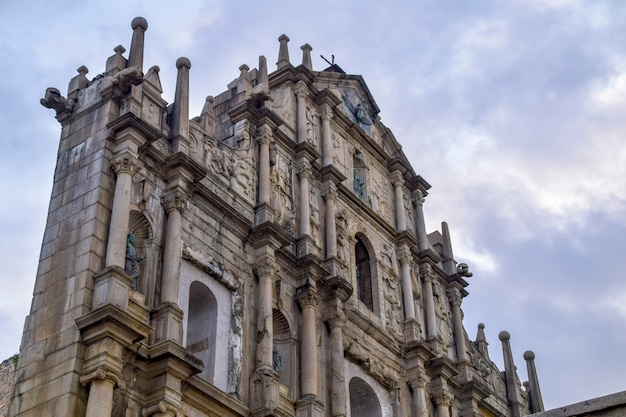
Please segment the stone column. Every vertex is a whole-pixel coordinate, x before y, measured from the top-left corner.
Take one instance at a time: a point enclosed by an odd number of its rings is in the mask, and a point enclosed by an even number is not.
[[[526,351],[523,356],[526,361],[527,366],[528,380],[528,389],[530,401],[530,409],[531,413],[536,413],[544,411],[544,407],[541,393],[536,369],[534,361],[535,356],[534,352],[530,351]]]
[[[132,182],[133,175],[140,169],[140,162],[133,156],[127,153],[124,153],[114,159],[111,163],[111,167],[117,176],[116,180],[109,231],[109,235],[107,245],[106,266],[116,266],[124,270],[125,260],[127,236],[129,229],[129,224]]]
[[[80,378],[80,383],[85,386],[90,384],[89,393],[85,417],[111,417],[113,404],[113,394],[115,385],[119,382],[116,375],[106,371],[102,368],[98,368],[97,370]]]
[[[298,290],[297,297],[298,301],[302,309],[302,333],[300,362],[301,370],[301,396],[318,396],[318,371],[319,363],[317,343],[316,324],[316,310],[319,303],[319,299],[317,291],[314,287],[309,286]]]
[[[298,167],[298,172],[300,180],[300,207],[299,230],[299,236],[305,236],[310,235],[310,197],[309,178],[311,178],[311,168],[307,160],[303,160]]]
[[[332,117],[332,110],[330,106],[324,103],[321,110],[322,128],[322,166],[325,167],[332,164],[333,162],[332,152],[333,148],[331,136],[330,121]]]
[[[416,226],[418,241],[418,248],[420,251],[427,250],[429,247],[427,234],[425,225],[425,221],[424,217],[423,208],[424,197],[421,191],[417,190],[414,195],[416,210]]]
[[[415,320],[415,303],[413,297],[413,292],[410,269],[410,262],[411,258],[410,253],[407,247],[402,247],[398,254],[401,265],[401,283],[405,316],[405,320]]]
[[[174,190],[163,197],[162,202],[168,215],[166,226],[165,243],[164,247],[163,264],[161,298],[162,302],[168,302],[178,304],[179,283],[182,254],[182,213],[187,207],[187,201],[183,192],[179,190]]]
[[[337,244],[336,223],[335,202],[337,198],[337,191],[336,186],[333,182],[328,182],[324,185],[323,194],[326,203],[325,224],[325,237],[326,259],[337,257]]]
[[[333,316],[328,319],[331,330],[331,409],[333,417],[345,417],[347,414],[346,404],[348,400],[345,385],[345,370],[344,359],[343,336],[343,327],[347,321],[342,311],[338,311]]]
[[[450,417],[450,408],[452,404],[454,398],[453,398],[452,394],[446,391],[438,394],[434,396],[434,400],[437,407],[437,417]]]
[[[270,145],[273,134],[271,128],[264,124],[259,130],[259,135],[258,139],[259,147],[259,158],[258,181],[259,185],[258,198],[258,204],[270,204],[270,194],[271,190],[270,183]]]
[[[155,343],[170,340],[182,345],[182,330],[183,311],[178,305],[179,300],[180,272],[182,257],[182,212],[187,208],[187,202],[184,193],[176,189],[171,191],[162,198],[162,203],[168,215],[166,226],[161,283],[161,305],[153,313],[153,322],[156,329],[155,336]]]
[[[258,295],[257,345],[256,356],[256,370],[266,373],[273,373],[273,359],[272,355],[273,349],[273,318],[272,303],[273,277],[276,268],[275,261],[269,257],[258,263],[255,269],[257,273],[259,282]]]
[[[311,52],[313,48],[312,48],[308,43],[301,46],[301,50],[303,51],[302,61],[302,65],[309,69],[310,70],[312,70]]]
[[[447,290],[452,309],[452,317],[454,333],[457,358],[457,363],[463,363],[467,361],[466,347],[462,321],[461,307],[462,297],[458,288],[452,288]]]
[[[424,281],[424,300],[426,313],[426,317],[427,339],[434,339],[437,335],[436,316],[433,295],[432,282],[434,274],[430,265],[426,264],[422,264],[420,267],[420,275]]]
[[[416,417],[428,417],[427,397],[426,392],[428,384],[428,380],[425,372],[420,370],[418,373],[418,378],[410,382],[414,393],[413,397],[414,401],[414,407],[416,411]]]
[[[306,141],[306,102],[307,90],[306,84],[302,81],[300,81],[296,84],[295,91],[297,99],[297,134],[296,143],[302,143]]]
[[[402,173],[399,171],[394,171],[391,176],[391,181],[394,186],[394,196],[396,216],[396,227],[397,231],[401,232],[406,230],[406,214],[404,208],[404,204],[403,187],[404,181]]]

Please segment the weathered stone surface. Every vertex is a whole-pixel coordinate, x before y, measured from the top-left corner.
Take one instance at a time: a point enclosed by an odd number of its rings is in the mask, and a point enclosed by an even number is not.
[[[85,67],[71,80],[69,98],[57,97],[51,88],[44,103],[55,110],[62,127],[58,159],[30,315],[26,319],[10,415],[17,417],[36,415],[117,416],[185,415],[256,416],[378,416],[475,415],[516,416],[529,410],[529,400],[508,357],[504,377],[487,355],[486,341],[470,342],[462,325],[461,302],[467,294],[467,268],[456,269],[447,228],[427,236],[421,210],[430,185],[415,172],[394,137],[378,118],[379,109],[361,75],[346,75],[336,64],[321,72],[311,69],[309,45],[303,47],[303,64],[294,67],[289,60],[287,36],[280,37],[278,70],[268,73],[266,57],[259,57],[259,68],[239,67],[239,76],[220,94],[207,98],[201,116],[189,120],[189,78],[195,74],[186,58],[179,59],[175,100],[170,106],[163,98],[157,66],[142,74],[145,19],[135,19],[128,62],[119,46],[106,64],[106,73],[88,81]],[[139,273],[130,278],[124,268],[128,234],[133,234],[136,258],[141,258]]]

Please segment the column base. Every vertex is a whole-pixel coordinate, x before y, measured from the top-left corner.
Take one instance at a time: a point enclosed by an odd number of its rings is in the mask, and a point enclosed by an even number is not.
[[[108,304],[112,304],[123,310],[127,310],[130,288],[132,280],[125,273],[122,269],[116,266],[110,266],[94,276],[94,282],[92,311]]]
[[[420,324],[414,319],[409,319],[404,322],[404,329],[405,341],[406,343],[418,341],[421,339]]]
[[[254,225],[255,227],[267,222],[274,222],[274,210],[269,204],[263,203],[258,205],[255,209]]]
[[[182,346],[183,330],[182,322],[184,313],[175,303],[164,303],[152,312],[152,323],[155,329],[153,344],[157,344],[169,340],[173,341]]]
[[[272,370],[264,369],[259,369],[254,376],[252,382],[252,398],[251,417],[263,417],[274,416],[279,406],[280,390],[279,375]]]
[[[307,255],[312,255],[319,256],[320,249],[315,242],[311,235],[305,235],[298,238],[296,242],[296,256],[299,258],[303,257]]]
[[[312,395],[307,395],[297,401],[295,405],[296,411],[296,417],[324,417],[324,405],[316,396]]]

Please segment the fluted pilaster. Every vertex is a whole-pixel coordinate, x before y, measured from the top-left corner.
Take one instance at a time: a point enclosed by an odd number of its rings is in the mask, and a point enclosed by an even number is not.
[[[431,266],[428,264],[422,264],[420,267],[420,275],[424,282],[424,299],[426,314],[426,323],[428,339],[434,339],[437,335],[436,316],[433,295],[433,280],[435,276]]]
[[[394,187],[394,197],[396,217],[396,229],[401,232],[406,230],[407,223],[406,220],[406,215],[404,207],[404,196],[403,189],[404,181],[402,173],[399,171],[394,171],[391,176],[391,181]]]
[[[411,255],[409,249],[406,247],[402,247],[398,254],[401,266],[401,283],[405,316],[405,320],[415,320],[415,303],[413,297],[413,292],[410,269]]]
[[[259,134],[257,140],[259,144],[259,158],[258,181],[258,204],[270,204],[270,193],[271,189],[270,184],[270,145],[273,135],[271,128],[264,124],[259,130]]]
[[[303,81],[299,81],[296,85],[295,90],[297,102],[297,132],[296,143],[302,143],[306,141],[306,100],[308,89]]]
[[[331,135],[330,122],[333,113],[331,108],[328,104],[323,104],[321,109],[322,129],[322,166],[325,167],[333,163],[332,151],[333,152],[332,140]]]

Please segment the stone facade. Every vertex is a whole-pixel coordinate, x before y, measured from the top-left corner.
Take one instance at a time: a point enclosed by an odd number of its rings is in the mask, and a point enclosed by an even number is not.
[[[24,417],[47,415],[101,417],[176,416],[418,417],[520,416],[543,409],[531,351],[526,354],[530,380],[523,389],[515,370],[508,332],[500,333],[506,369],[499,371],[489,357],[482,324],[472,342],[463,327],[461,306],[471,274],[465,264],[455,263],[448,227],[427,235],[422,208],[431,185],[414,171],[393,134],[378,119],[379,109],[361,75],[350,75],[334,64],[322,71],[312,70],[310,45],[302,45],[302,62],[295,66],[290,62],[287,35],[279,38],[277,69],[270,73],[263,55],[254,70],[243,64],[225,92],[207,98],[200,116],[189,118],[190,60],[179,58],[174,103],[163,100],[158,68],[142,66],[146,20],[135,18],[128,58],[120,45],[106,62],[104,72],[89,80],[87,68],[80,66],[65,95],[50,87],[40,103],[54,110],[62,129],[52,195],[31,310],[25,324],[10,415]]]
[[[4,360],[0,364],[0,417],[6,417],[10,398],[13,386],[13,381],[15,374],[17,357]]]

